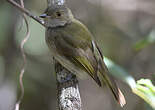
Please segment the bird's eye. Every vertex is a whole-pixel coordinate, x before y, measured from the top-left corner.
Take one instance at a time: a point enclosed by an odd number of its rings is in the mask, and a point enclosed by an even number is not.
[[[59,18],[61,15],[61,13],[60,12],[56,12],[56,14]]]

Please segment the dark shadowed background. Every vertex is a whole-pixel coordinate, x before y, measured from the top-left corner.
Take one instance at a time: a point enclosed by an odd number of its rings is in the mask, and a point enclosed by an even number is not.
[[[150,78],[154,83],[155,75],[155,27],[155,0],[83,0],[66,0],[68,5],[74,13],[75,17],[84,23],[92,33],[100,46],[105,56],[121,66],[133,76],[137,79],[144,78]],[[28,19],[31,32],[30,38],[25,46],[25,51],[27,58],[27,66],[23,81],[24,81],[25,95],[22,103],[21,110],[56,110],[56,82],[53,67],[52,60],[45,42],[45,28],[33,20],[29,18]],[[19,48],[21,40],[25,37],[26,31],[25,23],[23,26],[22,23],[22,18],[19,11],[4,0],[0,0],[0,110],[12,110],[17,97],[19,96],[20,92],[18,80],[21,67],[23,62]],[[107,88],[103,89],[99,88],[90,78],[86,80],[80,80],[80,89],[83,106],[83,110],[123,110],[116,102],[110,91]],[[151,108],[140,98],[132,93],[128,85],[127,85],[120,80],[116,80],[125,96],[127,103],[124,108],[124,110],[151,110]],[[42,14],[46,8],[46,0],[25,0],[25,7],[35,14],[38,15]],[[139,42],[139,44],[135,46]]]

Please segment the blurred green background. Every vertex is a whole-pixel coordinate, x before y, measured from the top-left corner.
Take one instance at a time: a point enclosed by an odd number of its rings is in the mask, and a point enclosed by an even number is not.
[[[155,27],[155,1],[151,0],[144,1],[144,0],[105,0],[66,0],[68,5],[71,9],[76,18],[83,22],[87,26],[94,36],[105,56],[107,57],[120,66],[129,73],[137,80],[141,78],[150,78],[155,85]],[[55,110],[57,106],[56,91],[56,83],[53,67],[52,60],[45,42],[45,28],[27,16],[31,33],[30,38],[24,47],[27,58],[27,66],[23,81],[24,81],[25,95],[21,106],[21,110]],[[19,75],[23,62],[19,48],[21,40],[25,37],[26,31],[25,23],[21,30],[22,23],[22,18],[19,11],[4,0],[0,0],[0,110],[12,110],[15,102],[20,93],[19,85],[18,81]],[[82,80],[79,79],[80,83],[79,85],[83,104],[83,110],[122,110],[117,104],[109,90],[105,88],[104,90],[98,87],[92,79]],[[117,80],[117,82],[125,96],[127,103],[124,108],[126,110],[151,110],[152,108],[136,95],[132,93],[130,87],[121,80]],[[25,7],[36,15],[42,14],[47,7],[46,0],[25,0]],[[121,77],[118,73],[116,76]]]

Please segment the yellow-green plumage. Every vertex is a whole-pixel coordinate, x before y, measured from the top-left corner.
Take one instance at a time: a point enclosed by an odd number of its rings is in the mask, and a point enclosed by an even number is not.
[[[118,87],[117,87],[115,82],[112,77],[109,73],[104,63],[102,54],[88,29],[79,21],[74,18],[70,10],[65,6],[52,6],[46,10],[45,23],[48,27],[46,30],[46,41],[50,49],[52,56],[62,65],[70,71],[80,77],[83,77],[88,75],[92,77],[96,82],[99,86],[102,86],[105,82],[107,85],[111,90],[119,104],[122,106],[126,103],[124,97]]]

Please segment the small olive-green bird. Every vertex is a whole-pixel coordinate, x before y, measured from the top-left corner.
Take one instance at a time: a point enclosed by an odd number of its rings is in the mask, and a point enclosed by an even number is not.
[[[117,86],[111,75],[110,75],[106,66],[103,60],[103,56],[101,51],[94,40],[92,35],[89,31],[86,26],[76,19],[74,17],[71,11],[67,6],[63,5],[52,5],[52,6],[46,9],[45,13],[39,17],[44,18],[45,24],[47,26],[46,33],[46,41],[53,57],[62,65],[71,72],[76,74],[78,77],[87,75],[91,76],[100,87],[101,87],[105,84],[109,87],[112,92],[118,103],[122,106],[126,103],[125,99],[119,88]]]

